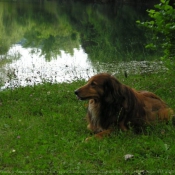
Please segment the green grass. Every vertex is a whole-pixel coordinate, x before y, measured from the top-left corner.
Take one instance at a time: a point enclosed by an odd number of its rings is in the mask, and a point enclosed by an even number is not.
[[[147,128],[147,134],[141,134],[137,135],[130,131],[126,133],[113,133],[111,136],[99,141],[94,139],[87,143],[83,141],[91,134],[86,128],[86,123],[84,119],[86,111],[86,102],[78,101],[73,93],[75,89],[84,84],[83,80],[69,84],[46,84],[33,87],[28,87],[11,90],[11,89],[0,92],[0,173],[19,174],[32,173],[55,174],[71,174],[75,173],[84,174],[88,174],[93,173],[100,174],[104,173],[109,174],[138,174],[142,171],[148,171],[148,173],[161,174],[175,173],[174,166],[175,168],[175,128],[170,124],[161,124],[153,128]],[[123,75],[119,76],[120,81],[137,89],[145,89],[153,92],[161,97],[175,110],[175,83],[174,76],[170,74],[152,74],[144,76],[130,76],[126,79]],[[131,159],[127,160],[123,159],[125,154],[131,154],[135,156]]]

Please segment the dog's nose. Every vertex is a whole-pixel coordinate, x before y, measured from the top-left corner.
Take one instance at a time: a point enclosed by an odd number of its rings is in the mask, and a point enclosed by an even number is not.
[[[75,95],[78,95],[78,90],[76,90],[74,91]]]

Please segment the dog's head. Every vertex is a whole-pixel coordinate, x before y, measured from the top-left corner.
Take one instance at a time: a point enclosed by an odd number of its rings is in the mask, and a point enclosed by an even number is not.
[[[76,96],[77,94],[78,99],[83,100],[93,99],[96,101],[102,100],[103,99],[106,101],[111,102],[109,101],[114,101],[114,98],[117,98],[122,95],[121,94],[120,90],[122,85],[117,79],[109,74],[105,73],[100,73],[90,78],[87,83],[83,86],[76,90],[75,91]]]

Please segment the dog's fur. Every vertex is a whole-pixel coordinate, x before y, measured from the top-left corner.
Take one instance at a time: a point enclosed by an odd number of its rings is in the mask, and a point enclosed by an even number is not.
[[[120,82],[113,76],[109,74],[105,73],[100,73],[90,78],[86,85],[83,86],[76,90],[75,93],[80,100],[89,100],[88,110],[87,114],[88,128],[93,132],[94,132],[96,137],[101,138],[106,135],[109,135],[114,128],[116,126],[123,131],[127,131],[130,126],[136,129],[144,127],[146,125],[154,124],[158,121],[166,121],[170,120],[173,116],[173,110],[168,107],[159,97],[154,94],[150,92],[144,91],[137,91],[125,85]]]

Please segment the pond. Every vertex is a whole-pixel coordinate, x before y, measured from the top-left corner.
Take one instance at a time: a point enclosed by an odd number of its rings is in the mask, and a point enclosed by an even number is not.
[[[41,3],[22,1],[17,1],[8,2],[0,2],[0,69],[1,89],[9,87],[11,88],[21,86],[32,85],[45,82],[57,83],[62,82],[71,82],[78,79],[86,79],[99,72],[108,72],[118,74],[122,73],[126,71],[133,74],[137,73],[152,72],[158,72],[166,70],[161,62],[157,61],[161,54],[159,51],[154,52],[145,49],[145,45],[149,42],[151,35],[137,25],[136,20],[144,21],[147,17],[146,9],[153,7],[153,4],[143,3],[138,4],[130,3],[123,3],[120,1],[115,1],[115,3],[83,3],[79,1],[64,1],[60,0],[54,1],[38,1]]]

